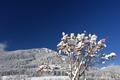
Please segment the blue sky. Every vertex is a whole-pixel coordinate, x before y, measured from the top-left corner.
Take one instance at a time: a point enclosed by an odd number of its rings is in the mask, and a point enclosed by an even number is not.
[[[3,43],[7,44],[7,46],[8,46],[6,50],[26,49],[35,48],[39,48],[46,47],[54,50],[58,49],[56,47],[57,44],[60,40],[61,36],[61,32],[71,33],[69,32],[79,33],[83,32],[85,30],[89,33],[95,33],[100,38],[108,37],[107,41],[107,45],[106,52],[108,53],[112,51],[116,52],[118,56],[114,62],[114,63],[111,64],[120,64],[120,53],[119,55],[120,49],[120,36],[119,38],[120,30],[120,1],[118,0],[37,0],[39,1],[33,0],[28,0],[21,1],[23,0],[10,1],[12,0],[7,1],[1,0],[0,3],[0,42]]]

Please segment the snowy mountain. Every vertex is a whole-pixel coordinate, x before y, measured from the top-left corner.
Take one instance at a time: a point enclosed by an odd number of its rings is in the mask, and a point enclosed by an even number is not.
[[[91,70],[86,73],[86,77],[89,79],[96,80],[120,80],[120,66],[114,65],[115,66],[110,66],[99,69],[95,70]]]
[[[51,64],[58,65],[56,64],[63,65],[63,61],[55,51],[45,48],[36,48],[36,49],[20,50],[13,51],[9,51],[4,53],[0,53],[1,57],[0,55],[0,71],[1,75],[11,74],[10,72],[14,72],[12,74],[15,74],[19,72],[22,74],[24,73],[29,74],[34,72],[40,65],[48,63]]]

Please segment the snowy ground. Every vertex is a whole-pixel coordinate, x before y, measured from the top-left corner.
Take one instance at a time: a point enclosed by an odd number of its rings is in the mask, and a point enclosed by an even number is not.
[[[30,77],[28,78],[26,77],[22,78],[24,77],[19,78],[21,77],[9,76],[3,76],[1,80],[70,80],[68,76],[50,76],[46,77],[48,76],[42,77]]]
[[[54,76],[52,77],[33,77],[29,80],[70,80],[68,76]]]

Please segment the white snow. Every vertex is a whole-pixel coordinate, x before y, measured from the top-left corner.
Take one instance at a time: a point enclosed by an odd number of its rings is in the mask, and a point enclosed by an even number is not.
[[[74,36],[75,37],[73,32],[72,34],[71,32],[70,36],[71,40]]]
[[[116,56],[116,53],[113,52],[111,53],[107,55],[106,54],[104,58],[108,60],[110,60],[108,59]]]
[[[49,77],[45,76],[47,77],[33,77],[29,79],[31,80],[70,80],[68,76],[47,76]]]
[[[97,36],[95,34],[91,36],[91,41],[96,41],[97,40]]]
[[[65,32],[62,32],[62,35],[65,36]]]
[[[26,77],[25,79],[21,78],[20,80],[69,80],[71,79],[67,76],[45,76],[41,77]],[[2,76],[2,80],[18,80],[14,77],[16,76]]]

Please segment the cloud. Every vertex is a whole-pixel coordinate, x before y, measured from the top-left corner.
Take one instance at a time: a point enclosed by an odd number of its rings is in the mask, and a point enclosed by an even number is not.
[[[5,50],[7,46],[8,45],[4,43],[0,43],[0,52],[6,51]]]

